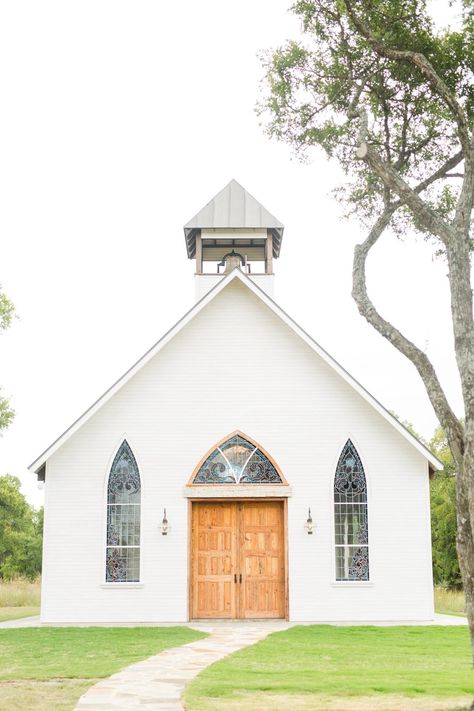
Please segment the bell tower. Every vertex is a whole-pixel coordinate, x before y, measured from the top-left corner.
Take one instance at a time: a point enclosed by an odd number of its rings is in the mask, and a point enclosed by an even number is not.
[[[226,274],[237,267],[250,278],[271,297],[273,297],[273,261],[279,257],[284,226],[236,181],[232,180],[199,212],[184,226],[185,236],[188,258],[195,260],[196,268],[195,274],[196,300],[200,299]]]

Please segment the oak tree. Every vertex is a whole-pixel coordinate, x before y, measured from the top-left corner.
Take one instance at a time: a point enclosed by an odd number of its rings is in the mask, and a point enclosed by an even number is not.
[[[290,143],[303,155],[311,146],[320,146],[343,167],[348,182],[338,190],[343,203],[368,226],[365,240],[354,249],[352,293],[360,312],[377,331],[412,362],[418,372],[449,443],[456,467],[457,549],[467,604],[467,611],[474,653],[474,337],[471,257],[473,246],[471,219],[474,200],[474,0],[461,0],[450,9],[459,16],[457,29],[438,28],[430,16],[425,0],[297,0],[292,9],[302,21],[302,37],[264,55],[265,88],[259,111],[268,116],[268,134]],[[455,354],[463,398],[464,412],[457,416],[450,404],[434,368],[426,353],[379,313],[368,293],[366,282],[366,262],[369,252],[387,229],[394,233],[422,233],[447,262]]]
[[[455,545],[456,535],[456,467],[443,429],[438,425],[428,445],[431,450],[443,464],[443,469],[436,474],[430,484],[433,571],[434,583],[449,588],[459,588],[462,583]]]
[[[21,485],[20,480],[16,477],[7,474],[0,477],[0,580],[8,580],[19,576],[34,580],[41,571],[42,547],[43,509],[35,510],[26,500],[20,489]]]

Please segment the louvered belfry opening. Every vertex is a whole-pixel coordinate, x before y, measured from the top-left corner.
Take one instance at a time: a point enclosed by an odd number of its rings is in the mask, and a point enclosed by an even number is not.
[[[236,181],[232,180],[203,208],[185,225],[184,229],[188,258],[196,260],[196,274],[217,274],[228,273],[237,267],[247,274],[273,274],[273,259],[279,257],[284,228],[282,224]]]

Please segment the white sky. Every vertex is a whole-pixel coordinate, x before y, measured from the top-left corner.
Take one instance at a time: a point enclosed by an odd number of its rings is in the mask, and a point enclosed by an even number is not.
[[[20,476],[26,496],[38,507],[43,499],[26,467],[194,303],[193,262],[187,260],[182,225],[234,177],[286,226],[281,257],[275,264],[277,301],[383,404],[430,437],[437,422],[414,368],[363,321],[350,298],[352,247],[364,237],[357,224],[342,220],[342,210],[329,193],[338,180],[338,169],[317,152],[306,166],[293,159],[290,148],[267,139],[254,112],[262,72],[256,53],[297,35],[298,23],[286,10],[291,0],[241,0],[237,3],[214,0],[163,2],[12,0],[0,5],[0,93],[3,105],[0,117],[0,283],[17,308],[18,318],[0,341],[0,384],[17,413],[14,422],[0,440],[0,472]],[[432,260],[430,247],[409,235],[403,243],[387,236],[369,258],[369,290],[380,311],[429,352],[458,413],[461,407],[454,364],[445,264]],[[435,2],[438,13],[449,12],[447,3]]]

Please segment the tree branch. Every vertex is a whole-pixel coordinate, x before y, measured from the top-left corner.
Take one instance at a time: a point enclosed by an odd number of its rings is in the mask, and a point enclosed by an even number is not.
[[[368,24],[355,13],[352,0],[343,0],[347,13],[356,29],[367,41],[377,55],[392,60],[410,63],[417,68],[426,78],[432,89],[441,99],[448,108],[455,121],[459,138],[465,161],[465,172],[461,191],[456,210],[455,221],[465,232],[468,228],[474,204],[474,150],[469,122],[464,110],[460,103],[426,57],[422,53],[404,50],[399,50],[388,47],[374,36]],[[434,233],[446,242],[448,235],[441,236],[438,225]],[[426,218],[427,214],[421,214],[422,219]],[[417,216],[417,210],[413,212]],[[432,230],[425,224],[426,228]]]
[[[464,176],[460,195],[457,204],[454,222],[459,229],[466,234],[469,231],[472,211],[474,202],[474,150],[471,148],[465,155]]]
[[[460,151],[447,160],[441,167],[430,176],[421,182],[414,188],[414,192],[418,194],[424,191],[425,189],[438,180],[448,175],[447,171],[451,170],[463,160],[463,153]],[[400,201],[393,204],[394,209],[400,207],[403,203]]]
[[[358,145],[356,157],[363,160],[382,181],[384,185],[398,196],[401,203],[407,205],[413,213],[415,221],[419,222],[425,229],[442,240],[446,244],[452,232],[451,226],[440,217],[435,210],[420,198],[417,191],[409,186],[392,165],[382,160],[375,150],[364,141]],[[359,134],[359,138],[366,131],[365,124]]]
[[[377,55],[392,60],[406,62],[418,68],[428,81],[433,90],[442,100],[449,109],[457,125],[459,138],[463,150],[466,155],[472,150],[472,144],[468,120],[463,109],[445,83],[437,73],[432,65],[424,55],[418,52],[390,48],[386,46],[372,34],[370,28],[354,11],[352,0],[343,0],[347,12],[353,24],[357,30],[367,41]]]
[[[431,403],[440,422],[445,430],[450,442],[457,443],[458,451],[462,456],[463,446],[463,428],[451,408],[440,384],[434,368],[426,354],[408,339],[397,329],[377,312],[367,293],[366,280],[366,260],[369,252],[389,224],[396,209],[393,205],[386,208],[376,221],[365,241],[355,247],[353,266],[353,282],[352,295],[362,316],[385,338],[406,357],[413,363],[421,377]]]

